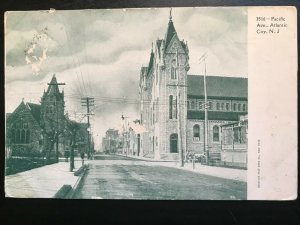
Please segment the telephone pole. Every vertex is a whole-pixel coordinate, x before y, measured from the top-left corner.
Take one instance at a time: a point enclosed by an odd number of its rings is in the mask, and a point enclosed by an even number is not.
[[[125,153],[127,157],[127,155],[129,150],[128,141],[129,141],[128,138],[128,123],[127,121],[128,117],[124,116],[122,112],[122,114],[121,118],[124,122],[124,126],[125,132],[124,131],[125,144]],[[123,152],[122,152],[124,155],[124,144],[123,147]]]
[[[88,150],[87,155],[88,153],[88,159],[92,159],[93,152],[91,151],[90,134],[90,116],[95,114],[91,114],[90,111],[90,107],[93,106],[94,106],[94,98],[92,97],[84,97],[86,98],[81,98],[82,102],[81,101],[82,105],[83,106],[87,108],[87,114],[86,112],[88,125],[87,134]]]
[[[58,112],[57,101],[58,93],[56,93],[55,100],[56,117],[55,133],[56,149],[56,162],[60,161],[59,160],[58,143],[59,142],[58,127],[59,123],[58,118]],[[50,83],[52,82],[48,83],[47,82],[48,86],[56,86],[58,90],[58,86],[62,86],[67,84],[63,83]]]
[[[209,161],[209,157],[208,140],[208,111],[207,94],[206,77],[206,63],[207,55],[206,53],[202,55],[199,60],[200,62],[199,61],[200,65],[203,61],[204,65],[204,88],[205,104],[205,146],[204,153],[206,157],[206,161],[208,165]]]

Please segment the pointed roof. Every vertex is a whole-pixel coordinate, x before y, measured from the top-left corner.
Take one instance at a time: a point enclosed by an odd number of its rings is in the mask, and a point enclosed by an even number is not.
[[[47,94],[52,93],[59,93],[59,89],[57,84],[56,86],[57,83],[57,80],[55,74],[54,74],[50,82],[47,90]]]
[[[167,49],[169,44],[171,41],[174,35],[177,34],[177,33],[174,26],[171,15],[170,17],[167,30],[165,37],[165,49]]]

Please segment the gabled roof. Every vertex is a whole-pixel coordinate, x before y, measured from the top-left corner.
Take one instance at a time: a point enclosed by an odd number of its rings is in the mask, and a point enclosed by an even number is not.
[[[215,76],[206,76],[207,90],[207,97],[220,97],[239,98],[243,98],[248,99],[248,78],[233,77]],[[191,96],[204,96],[204,75],[187,75],[187,94]]]
[[[39,123],[40,121],[41,109],[41,105],[32,103],[27,103],[28,108],[29,108],[31,113],[36,121]]]
[[[32,103],[26,103],[26,105],[22,99],[22,101],[19,105],[14,111],[13,113],[10,113],[10,116],[6,118],[8,122],[15,119],[13,118],[17,117],[16,116],[26,112],[29,112],[32,116],[35,121],[39,124],[40,124],[41,105]]]

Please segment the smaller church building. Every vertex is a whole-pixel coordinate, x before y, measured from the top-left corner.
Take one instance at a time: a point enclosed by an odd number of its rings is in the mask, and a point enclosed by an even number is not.
[[[57,80],[54,74],[48,86],[47,92],[45,90],[41,99],[41,104],[36,104],[22,101],[16,109],[11,113],[6,113],[6,150],[7,156],[32,156],[47,157],[47,153],[53,158],[57,152],[59,156],[63,156],[65,151],[71,149],[72,136],[69,124],[75,122],[70,120],[65,114],[64,91],[59,91]],[[76,141],[81,151],[86,151],[87,135],[87,124],[82,123],[78,123],[78,128]]]

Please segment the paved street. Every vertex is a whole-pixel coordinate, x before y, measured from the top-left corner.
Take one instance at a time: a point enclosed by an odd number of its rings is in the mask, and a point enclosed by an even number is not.
[[[96,157],[96,160],[91,161],[84,177],[81,183],[78,187],[74,196],[75,198],[98,199],[184,199],[236,199],[246,199],[247,194],[246,190],[247,186],[245,182],[237,181],[204,175],[170,167],[166,167],[154,162],[148,162],[140,160],[126,158],[121,156],[102,155]]]

